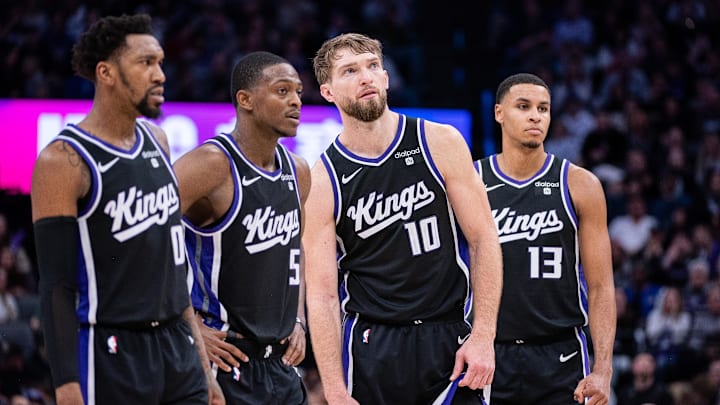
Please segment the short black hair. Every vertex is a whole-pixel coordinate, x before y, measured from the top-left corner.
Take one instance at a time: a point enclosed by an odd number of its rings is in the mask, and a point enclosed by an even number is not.
[[[542,86],[547,89],[548,93],[550,93],[550,89],[546,83],[539,77],[530,73],[518,73],[508,77],[501,82],[497,89],[496,96],[496,104],[500,104],[505,95],[507,94],[512,86],[519,84],[530,84]]]
[[[119,50],[126,46],[126,36],[130,34],[152,34],[151,16],[145,14],[125,15],[117,16],[107,16],[97,21],[85,32],[81,35],[78,41],[72,48],[72,68],[77,75],[96,83],[95,70],[98,62],[107,60]]]
[[[232,72],[230,92],[233,105],[237,108],[237,102],[236,95],[239,90],[246,90],[255,86],[262,77],[263,71],[266,67],[285,63],[290,64],[285,58],[269,52],[263,51],[255,51],[247,54],[238,60]]]

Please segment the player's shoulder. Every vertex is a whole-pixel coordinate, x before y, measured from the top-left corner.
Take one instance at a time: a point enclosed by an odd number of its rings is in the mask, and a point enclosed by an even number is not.
[[[575,197],[585,195],[590,197],[599,195],[604,192],[602,183],[596,175],[591,171],[574,163],[570,162],[568,166],[568,184],[571,194]]]
[[[288,150],[288,154],[290,158],[294,163],[298,172],[302,171],[309,174],[309,165],[306,159],[302,156],[292,151]]]
[[[164,136],[165,134],[164,130],[158,125],[150,121],[142,119],[138,119],[136,122],[137,124],[142,126],[149,130],[153,135],[157,135],[159,134]]]
[[[35,166],[44,168],[48,166],[52,167],[65,166],[63,165],[77,166],[79,162],[84,161],[76,149],[84,147],[60,137],[55,137],[39,152],[35,162]]]
[[[457,128],[450,124],[424,119],[422,119],[424,126],[425,133],[430,136],[445,136],[449,135],[462,137],[461,133]]]
[[[207,167],[220,168],[227,168],[229,161],[229,157],[221,146],[212,142],[203,142],[177,159],[176,165],[190,162]]]
[[[451,124],[442,123],[435,121],[423,120],[424,126],[423,130],[425,135],[425,138],[431,150],[438,149],[442,150],[447,149],[454,150],[458,148],[469,148],[464,138],[459,130]]]

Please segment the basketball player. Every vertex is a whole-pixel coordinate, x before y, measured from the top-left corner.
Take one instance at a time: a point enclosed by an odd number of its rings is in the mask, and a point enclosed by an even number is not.
[[[384,68],[381,42],[363,35],[350,32],[327,40],[314,57],[314,68],[322,96],[338,108],[344,129],[312,168],[312,184],[306,212],[307,228],[304,233],[308,290],[308,305],[312,345],[328,403],[395,404],[429,404],[435,401],[459,403],[481,403],[480,388],[491,382],[495,365],[493,344],[502,277],[500,250],[483,185],[474,173],[469,150],[460,133],[454,127],[394,113],[387,105],[388,74]],[[460,256],[465,248],[469,248],[470,268]],[[472,332],[467,313],[473,309]],[[462,244],[461,230],[469,246]]]
[[[306,392],[295,367],[304,359],[306,345],[303,276],[301,266],[301,207],[310,189],[310,172],[307,162],[278,143],[279,138],[295,136],[300,120],[302,83],[296,70],[287,60],[269,52],[252,52],[241,58],[233,69],[231,81],[231,94],[236,113],[236,125],[231,133],[217,135],[179,159],[174,165],[179,181],[186,233],[186,246],[193,276],[191,294],[194,307],[202,320],[200,327],[220,385],[229,404],[278,403],[291,405],[308,403]]]
[[[32,210],[40,276],[41,317],[57,404],[208,404],[208,382],[215,388],[211,393],[213,403],[225,403],[208,367],[203,371],[205,353],[186,289],[186,264],[177,184],[169,162],[167,139],[161,128],[135,119],[140,115],[153,119],[160,115],[165,77],[160,65],[165,54],[151,31],[151,18],[146,15],[101,18],[83,34],[73,49],[72,63],[75,73],[95,83],[95,94],[91,112],[76,125],[70,124],[39,154],[34,170],[32,184]]]
[[[502,246],[504,265],[503,292],[500,307],[495,348],[497,364],[491,391],[491,404],[570,404],[574,403],[607,404],[610,393],[612,353],[616,323],[613,276],[604,195],[601,183],[591,172],[545,152],[543,147],[550,121],[551,100],[548,86],[535,75],[522,73],[508,77],[498,86],[494,116],[502,131],[502,152],[477,161],[477,167],[485,185]],[[594,350],[592,369],[584,327],[589,322]]]

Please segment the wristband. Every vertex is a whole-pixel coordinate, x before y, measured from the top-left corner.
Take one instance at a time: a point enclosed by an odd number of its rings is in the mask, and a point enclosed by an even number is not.
[[[307,333],[307,329],[305,325],[300,317],[296,317],[296,323],[300,324],[301,328],[303,329],[305,333]]]

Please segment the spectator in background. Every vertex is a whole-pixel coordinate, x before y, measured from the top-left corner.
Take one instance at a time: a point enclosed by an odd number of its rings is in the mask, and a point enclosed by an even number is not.
[[[588,133],[596,128],[595,118],[591,111],[585,105],[579,97],[572,93],[566,99],[566,104],[559,115],[558,119],[565,126],[572,137],[575,141],[576,146],[575,157],[575,162],[580,154],[582,145]]]
[[[691,231],[691,237],[693,245],[693,254],[696,258],[700,258],[706,261],[709,266],[709,278],[713,280],[717,280],[717,273],[714,273],[713,268],[720,256],[720,234],[714,233],[709,224],[695,221],[696,222]]]
[[[545,151],[554,155],[559,158],[568,160],[574,163],[578,161],[579,155],[579,151],[581,144],[581,140],[570,133],[565,125],[561,122],[554,122],[552,128],[551,134],[549,134],[544,143]]]
[[[595,122],[595,126],[587,135],[584,140],[581,150],[581,161],[584,167],[593,171],[600,165],[610,165],[618,169],[623,168],[627,151],[627,135],[621,131],[610,113],[605,110],[600,110],[594,112]]]
[[[716,169],[720,169],[720,132],[716,131],[704,132],[702,141],[697,154],[694,158],[694,162],[693,166],[695,183],[699,185],[704,184],[707,174]]]
[[[613,388],[617,387],[620,381],[624,380],[626,376],[630,372],[632,360],[638,352],[638,339],[644,337],[642,331],[638,329],[639,320],[638,316],[633,307],[629,306],[627,295],[625,290],[621,288],[615,288],[615,298],[617,313],[617,321],[616,332],[613,351],[613,375],[612,384]]]
[[[650,238],[651,232],[658,224],[657,219],[647,213],[646,203],[643,197],[639,195],[633,195],[628,197],[626,205],[626,214],[617,217],[612,220],[609,225],[609,232],[613,245],[620,248],[626,257],[633,257],[640,253],[647,243]]]
[[[562,16],[554,23],[554,45],[561,47],[571,45],[575,45],[584,48],[588,48],[592,45],[594,38],[594,26],[591,20],[585,14],[583,8],[583,1],[579,0],[565,0],[563,7]]]
[[[650,279],[646,262],[641,259],[635,259],[630,261],[630,278],[624,287],[631,307],[638,315],[642,325],[653,308],[662,287]]]
[[[19,315],[19,310],[17,301],[14,295],[8,291],[7,287],[8,285],[8,271],[4,268],[0,266],[0,325],[7,324],[18,319]],[[2,339],[1,335],[0,339]]]
[[[22,228],[13,233],[11,233],[6,215],[0,211],[0,267],[5,268],[8,272],[8,281],[9,289],[16,290],[15,293],[35,293],[37,282],[31,260],[24,246],[26,232]]]
[[[656,358],[660,374],[664,377],[670,376],[675,372],[674,368],[678,362],[678,355],[683,351],[684,345],[690,331],[692,317],[683,307],[680,292],[677,287],[666,287],[661,293],[655,306],[647,317],[645,329],[649,350]]]
[[[709,288],[709,264],[707,260],[701,258],[697,258],[687,263],[688,273],[688,281],[682,290],[682,296],[685,308],[695,318],[695,314],[704,310],[706,303],[706,299]]]
[[[632,368],[632,383],[628,386],[620,389],[616,403],[623,405],[645,405],[649,404],[660,405],[673,405],[673,399],[668,390],[665,384],[657,380],[655,359],[651,353],[640,353],[633,359]]]
[[[681,286],[687,282],[687,263],[693,256],[693,246],[687,229],[683,227],[675,231],[672,230],[667,232],[665,250],[659,260],[651,260],[649,264],[660,270],[661,277],[660,281],[664,284],[668,285]],[[674,211],[672,217],[685,217],[685,211],[679,209]]]
[[[706,177],[705,182],[705,190],[704,203],[702,207],[704,221],[712,226],[714,232],[720,231],[720,168],[715,168],[710,171]]]
[[[713,353],[706,353],[706,349],[712,346],[710,343],[720,339],[720,284],[714,283],[707,288],[706,305],[704,309],[695,313],[692,318],[692,324],[687,341],[688,348],[693,352],[694,358],[700,360],[704,365],[712,359]]]
[[[0,350],[5,346],[11,345],[16,346],[21,349],[23,357],[27,359],[30,357],[35,347],[34,337],[28,319],[21,318],[20,308],[17,298],[8,288],[8,271],[0,266]]]

